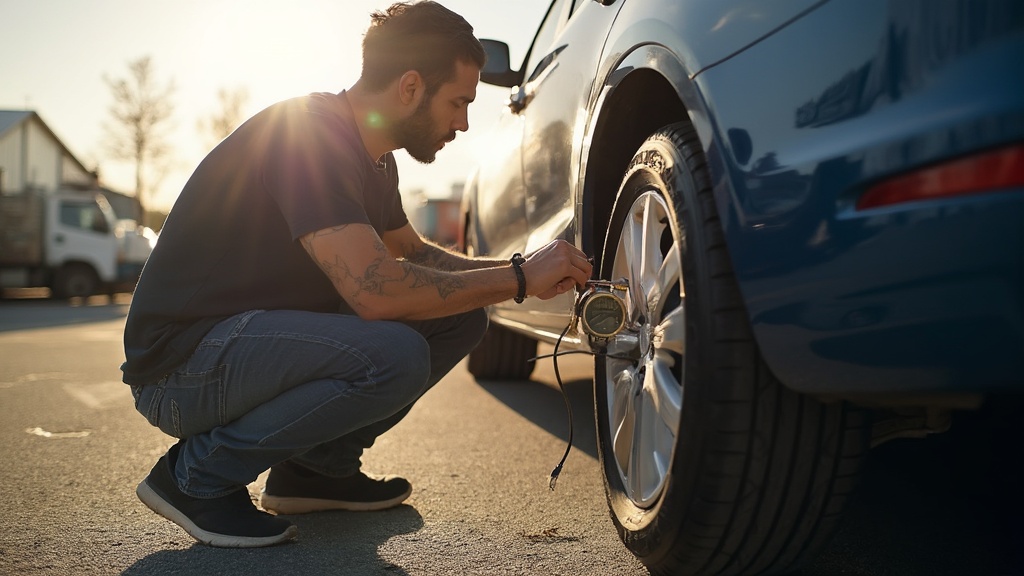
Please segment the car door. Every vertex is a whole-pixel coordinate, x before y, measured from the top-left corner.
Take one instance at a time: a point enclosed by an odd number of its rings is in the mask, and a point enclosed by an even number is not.
[[[520,148],[523,126],[522,117],[505,108],[496,123],[481,144],[481,148],[487,152],[480,155],[475,174],[469,181],[478,207],[473,216],[478,220],[474,235],[468,243],[474,254],[507,257],[516,252],[523,252],[527,229]]]
[[[609,6],[590,0],[563,0],[554,6],[541,26],[526,65],[523,106],[519,114],[523,117],[522,163],[526,220],[529,230],[526,248],[530,252],[557,238],[574,239],[576,225],[574,221],[579,162],[579,141],[594,85],[593,81],[606,35],[602,31],[607,30],[622,2],[606,2]],[[564,325],[566,312],[572,309],[573,293],[546,301],[531,302],[534,324],[543,324],[553,329]]]
[[[116,268],[117,240],[112,230],[113,215],[103,201],[90,196],[79,197],[59,197],[52,203],[52,207],[47,216],[48,220],[46,249],[48,263],[56,268],[67,262],[85,262],[92,266],[101,280],[108,281],[114,279]]]

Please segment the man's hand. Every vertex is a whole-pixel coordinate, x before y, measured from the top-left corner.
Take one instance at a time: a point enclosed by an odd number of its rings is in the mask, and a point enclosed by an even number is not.
[[[527,285],[526,294],[546,300],[566,292],[577,286],[582,287],[591,276],[593,267],[587,256],[570,243],[563,240],[555,240],[528,256],[527,261],[522,266]]]

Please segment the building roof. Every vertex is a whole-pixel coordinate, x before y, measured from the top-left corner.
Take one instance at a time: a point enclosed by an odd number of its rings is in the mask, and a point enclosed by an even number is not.
[[[32,118],[34,118],[39,124],[54,140],[59,146],[65,155],[86,173],[92,173],[67,147],[56,135],[35,111],[27,110],[0,110],[0,138],[6,133]]]
[[[26,119],[35,113],[31,111],[15,110],[0,110],[0,137],[9,130],[21,124]]]

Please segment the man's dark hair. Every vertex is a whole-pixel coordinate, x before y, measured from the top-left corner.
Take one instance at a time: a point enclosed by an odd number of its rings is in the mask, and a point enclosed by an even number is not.
[[[409,2],[397,2],[384,11],[376,11],[371,14],[371,23],[363,39],[363,61],[361,79],[370,91],[380,92],[392,81],[411,69],[417,71],[424,79],[428,96],[432,96],[441,85],[454,79],[456,61],[475,64],[482,68],[485,62],[485,52],[479,40],[474,36],[472,26],[461,16],[433,1],[424,0]]]

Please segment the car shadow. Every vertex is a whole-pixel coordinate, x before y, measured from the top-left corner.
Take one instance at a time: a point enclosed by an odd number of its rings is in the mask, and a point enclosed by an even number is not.
[[[408,575],[405,569],[379,557],[377,550],[391,537],[419,531],[425,525],[421,516],[412,506],[402,505],[392,509],[371,514],[343,511],[287,517],[299,527],[299,536],[292,542],[265,548],[233,549],[217,548],[196,544],[186,549],[162,550],[142,558],[122,572],[122,576],[198,575],[247,576],[254,574],[285,574]]]
[[[536,380],[522,381],[500,381],[478,380],[479,385],[497,399],[544,430],[566,442],[569,440],[569,418],[564,398],[557,385]],[[594,459],[598,459],[593,392],[593,379],[576,379],[563,381],[565,392],[572,410],[573,428],[573,449],[582,451]]]
[[[968,574],[1003,576],[1024,574],[1024,528],[1019,520],[1024,512],[1024,475],[1020,446],[1024,436],[1018,426],[1024,411],[1020,397],[991,401],[980,411],[955,413],[951,430],[923,439],[896,439],[870,451],[860,487],[835,537],[815,561],[792,576],[830,576],[834,574],[895,574],[913,576],[956,576]]]

